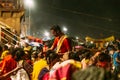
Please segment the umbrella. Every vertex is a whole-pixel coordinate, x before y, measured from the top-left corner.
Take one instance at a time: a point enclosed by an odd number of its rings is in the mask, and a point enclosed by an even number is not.
[[[36,42],[30,42],[29,45],[39,47],[43,46],[43,44]]]

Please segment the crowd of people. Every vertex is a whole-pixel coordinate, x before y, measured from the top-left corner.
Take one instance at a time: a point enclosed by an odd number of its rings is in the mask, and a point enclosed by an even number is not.
[[[20,45],[18,41],[16,44],[17,45],[12,46],[9,41],[8,43],[3,45],[2,43],[0,46],[0,80],[119,80],[120,76],[120,40],[118,39],[111,44],[102,49],[94,49],[87,47],[84,45],[71,45],[71,42],[67,36],[62,32],[60,27],[58,26],[60,25],[53,25],[50,30],[53,35],[55,38],[51,46],[50,47],[48,46],[49,42],[45,41],[43,41],[43,44],[39,46],[32,46],[27,42],[25,40],[24,44]],[[73,48],[74,46],[74,50]]]

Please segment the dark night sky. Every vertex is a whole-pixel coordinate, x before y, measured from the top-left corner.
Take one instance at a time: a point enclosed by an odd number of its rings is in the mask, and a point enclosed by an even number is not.
[[[120,37],[119,34],[120,36],[120,0],[34,0],[36,4],[36,6],[35,10],[31,11],[32,25],[32,30],[33,32],[37,32],[37,31],[41,33],[44,29],[48,29],[49,31],[50,26],[54,24],[58,24],[61,26],[65,25],[68,29],[68,33],[73,36],[78,36],[82,38],[87,37],[85,36],[90,36],[94,38],[100,38],[107,37],[113,35]]]

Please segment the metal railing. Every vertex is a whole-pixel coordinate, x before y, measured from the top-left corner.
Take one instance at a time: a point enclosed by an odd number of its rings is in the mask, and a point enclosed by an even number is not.
[[[0,25],[1,31],[3,29],[9,33],[15,36],[16,37],[18,38],[16,39],[20,39],[20,37],[15,34],[11,31],[10,31],[6,29],[11,29],[11,27],[4,23],[0,21]]]
[[[14,41],[14,42],[18,41],[19,42],[20,41],[20,37],[13,33],[12,31],[8,30],[9,28],[0,24],[0,41],[4,40],[8,42],[10,40]],[[3,33],[5,37],[1,36]],[[16,38],[18,39],[15,39]],[[13,43],[12,42],[12,44],[13,44]]]
[[[7,42],[8,42],[7,38],[6,40],[2,35],[1,38],[1,39],[6,41]]]

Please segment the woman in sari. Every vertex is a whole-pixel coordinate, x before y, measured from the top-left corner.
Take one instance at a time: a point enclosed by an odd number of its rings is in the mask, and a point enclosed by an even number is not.
[[[63,80],[61,79],[67,80],[71,80],[71,74],[78,69],[82,68],[81,67],[81,66],[80,62],[76,61],[72,59],[69,59],[69,55],[71,55],[69,53],[65,53],[62,58],[59,59],[58,57],[54,58],[53,63],[54,61],[54,65],[49,69],[49,72],[45,73],[42,77],[41,79],[39,77],[39,80],[51,80],[53,79],[58,80]],[[51,64],[53,64],[52,62]]]

